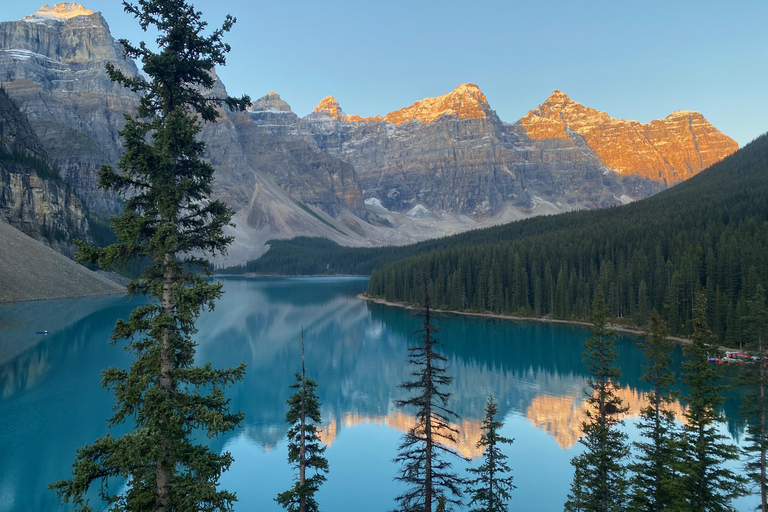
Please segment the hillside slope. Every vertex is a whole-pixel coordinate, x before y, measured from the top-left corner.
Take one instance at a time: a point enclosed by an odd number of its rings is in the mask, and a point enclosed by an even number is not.
[[[457,236],[442,248],[387,265],[373,273],[367,292],[390,300],[418,303],[423,299],[422,275],[427,277],[434,304],[451,309],[553,316],[557,318],[586,318],[595,289],[602,285],[613,314],[629,322],[642,325],[651,309],[657,308],[675,333],[686,334],[690,331],[691,307],[696,293],[705,293],[711,329],[728,343],[737,344],[743,333],[741,318],[745,316],[746,301],[752,297],[758,284],[768,285],[768,160],[768,135],[763,136],[694,178],[646,200],[623,207],[534,219],[488,230],[471,238]]]
[[[76,263],[26,235],[5,222],[0,221],[0,288],[0,302],[27,300],[36,300],[125,293],[125,289],[106,278]]]

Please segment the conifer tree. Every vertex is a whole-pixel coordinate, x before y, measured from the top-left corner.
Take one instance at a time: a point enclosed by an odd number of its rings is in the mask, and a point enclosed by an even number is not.
[[[444,456],[462,457],[446,443],[456,444],[457,430],[449,425],[449,420],[460,418],[447,407],[451,393],[440,389],[451,384],[453,378],[447,375],[445,364],[447,359],[435,350],[440,344],[435,337],[437,330],[431,322],[429,296],[425,287],[424,318],[421,331],[421,344],[409,347],[409,363],[417,368],[410,373],[413,379],[399,386],[415,395],[410,398],[397,401],[397,406],[402,408],[411,407],[416,410],[416,424],[404,435],[394,462],[403,464],[400,473],[394,480],[406,483],[410,487],[396,498],[401,512],[431,512],[442,496],[448,506],[461,504],[463,480],[451,471],[452,464]]]
[[[723,462],[739,459],[738,448],[729,442],[727,436],[717,433],[717,423],[726,420],[718,410],[724,400],[722,393],[724,387],[718,384],[721,377],[716,366],[709,363],[707,358],[720,356],[721,352],[706,323],[706,298],[699,292],[694,303],[691,343],[685,347],[686,360],[683,364],[683,382],[689,391],[683,400],[689,405],[684,414],[686,421],[683,428],[681,448],[683,456],[681,488],[682,509],[696,512],[732,511],[731,499],[745,494],[744,479],[723,466]]]
[[[140,59],[148,79],[127,76],[109,63],[106,70],[112,80],[142,94],[136,117],[128,117],[121,133],[125,151],[119,162],[120,173],[106,166],[100,170],[100,186],[123,195],[126,210],[111,221],[118,242],[103,249],[90,248],[80,242],[80,259],[112,269],[142,258],[152,260],[138,279],[128,283],[128,293],[148,295],[149,302],[133,310],[127,321],[118,320],[112,336],[113,343],[125,338],[127,351],[135,357],[129,370],[110,368],[103,372],[102,385],[112,390],[115,397],[114,415],[108,422],[110,427],[133,421],[133,429],[117,439],[109,434],[78,450],[71,479],[50,485],[64,503],[72,501],[78,510],[91,510],[86,495],[93,484],[99,481],[99,495],[109,510],[196,511],[231,510],[235,494],[217,488],[219,478],[233,460],[229,453],[218,454],[192,440],[196,431],[214,437],[237,426],[243,415],[229,411],[223,388],[244,376],[244,365],[216,370],[209,364],[195,365],[195,321],[202,308],[212,309],[221,292],[221,284],[213,284],[190,269],[209,269],[203,254],[224,251],[230,240],[222,232],[233,214],[222,202],[209,200],[214,169],[202,159],[205,145],[197,138],[203,122],[215,121],[219,104],[243,109],[249,98],[214,98],[203,93],[213,87],[212,68],[224,64],[229,47],[221,39],[236,20],[227,15],[222,27],[205,36],[202,15],[183,0],[139,0],[137,4],[124,2],[125,11],[136,17],[142,29],[155,28],[159,53],[152,52],[143,42],[137,46],[122,40],[127,57]],[[108,487],[109,479],[125,478],[126,490]]]
[[[484,449],[483,464],[476,468],[468,468],[469,472],[478,477],[468,481],[469,486],[467,492],[471,494],[470,507],[475,504],[479,505],[470,512],[507,512],[508,508],[507,502],[510,497],[510,491],[516,488],[513,484],[513,476],[509,475],[510,469],[506,461],[507,456],[502,453],[500,445],[505,444],[512,444],[513,440],[499,435],[498,430],[503,427],[503,423],[497,420],[498,406],[490,395],[485,407],[485,414],[482,427],[483,433],[477,444],[478,448]]]
[[[768,372],[764,359],[768,354],[768,311],[764,289],[761,285],[757,285],[755,293],[747,303],[748,315],[746,319],[748,337],[746,346],[750,354],[760,358],[757,363],[744,366],[737,381],[748,389],[743,398],[741,413],[747,423],[746,445],[744,449],[748,459],[746,466],[747,476],[759,493],[760,497],[759,511],[768,512],[768,436]]]
[[[633,443],[638,451],[637,460],[629,466],[633,474],[632,479],[631,510],[647,512],[659,512],[671,509],[678,495],[677,481],[679,462],[679,452],[676,439],[678,435],[674,414],[668,407],[672,400],[671,388],[674,384],[674,374],[670,367],[672,361],[671,354],[675,344],[666,338],[669,334],[668,328],[655,308],[651,313],[644,334],[645,340],[638,345],[644,349],[646,359],[645,372],[641,379],[651,384],[654,389],[648,394],[649,404],[641,410],[641,418],[638,424],[641,435],[648,440]]]
[[[585,451],[571,460],[575,470],[574,478],[565,507],[565,511],[594,511],[604,512],[625,510],[627,484],[625,461],[629,453],[627,435],[618,429],[621,422],[617,416],[627,411],[616,391],[621,388],[617,381],[621,373],[615,365],[616,353],[614,332],[608,328],[609,311],[605,303],[602,288],[598,285],[592,305],[590,335],[585,343],[584,362],[590,376],[587,380],[586,399],[588,405],[587,420],[582,425],[583,437],[579,440],[585,447]]]
[[[296,381],[290,388],[298,390],[288,400],[289,409],[286,415],[286,420],[291,426],[288,432],[288,459],[298,472],[293,487],[279,494],[275,500],[287,510],[291,512],[318,512],[318,504],[315,499],[315,494],[324,481],[329,468],[327,460],[323,455],[326,447],[321,444],[317,434],[317,425],[321,423],[320,403],[315,391],[317,387],[316,381],[306,378],[304,351],[304,338],[302,329],[301,341],[302,345],[302,373],[295,373]],[[308,470],[314,471],[313,476],[307,476]]]

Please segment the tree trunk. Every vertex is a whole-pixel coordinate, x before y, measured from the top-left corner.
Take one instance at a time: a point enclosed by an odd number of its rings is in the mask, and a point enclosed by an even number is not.
[[[425,512],[432,512],[432,474],[431,467],[433,442],[432,435],[431,398],[431,389],[427,385],[425,399],[425,436],[426,440],[425,453]],[[427,332],[427,337],[425,340],[425,347],[427,361],[426,368],[426,382],[432,383],[431,372],[431,349],[429,337],[429,332]],[[426,320],[428,325],[429,322],[428,309]]]
[[[302,492],[300,499],[300,512],[305,512],[306,508],[306,499],[304,495],[303,490],[306,480],[306,440],[305,436],[306,428],[306,420],[305,371],[304,343],[303,328],[302,329],[302,373],[301,396],[300,431],[300,437],[299,458],[300,462],[299,471],[299,482]]]
[[[171,450],[171,439],[163,438],[162,452],[156,464],[156,495],[155,512],[166,512],[173,467],[173,460]],[[171,329],[166,329],[162,337],[162,344],[160,354],[160,373],[158,381],[158,385],[168,398],[173,393],[173,383],[172,376],[173,364],[171,344],[171,338],[174,334]],[[174,269],[169,265],[173,260],[173,254],[167,253],[164,258],[165,263],[162,302],[163,311],[166,316],[175,318],[175,306],[172,295],[172,289],[176,279]]]
[[[758,337],[759,348],[758,352],[760,359],[758,363],[760,375],[759,384],[761,420],[760,427],[760,464],[761,478],[760,482],[761,496],[761,512],[768,512],[768,497],[766,491],[766,454],[765,450],[766,442],[766,418],[765,395],[765,369],[763,359],[762,338]]]

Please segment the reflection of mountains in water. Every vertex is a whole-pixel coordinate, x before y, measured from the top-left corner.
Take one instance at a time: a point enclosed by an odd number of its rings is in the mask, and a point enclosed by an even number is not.
[[[537,427],[545,430],[556,439],[559,445],[564,449],[572,447],[581,436],[581,424],[587,420],[588,405],[582,392],[581,396],[559,396],[541,395],[534,398],[526,413],[526,418]],[[627,413],[621,415],[621,419],[632,419],[640,417],[640,410],[648,404],[648,393],[638,391],[626,386],[616,392],[617,396],[622,399],[623,405],[629,407]],[[684,407],[677,401],[675,401],[666,408],[674,412],[678,419],[683,420]]]
[[[576,396],[563,396],[541,395],[535,397],[525,412],[525,417],[536,427],[544,430],[555,438],[559,445],[565,449],[572,447],[581,436],[581,425],[586,419],[588,406],[583,394]],[[320,438],[327,445],[332,445],[342,428],[350,428],[360,424],[368,423],[383,424],[404,432],[414,427],[416,423],[415,417],[398,410],[383,416],[365,416],[349,413],[340,418],[333,418],[323,426]],[[473,459],[480,457],[484,451],[476,446],[482,433],[482,419],[464,418],[450,426],[458,431],[456,447],[462,456]],[[641,408],[648,406],[648,393],[640,392],[627,387],[618,390],[617,395],[629,409],[621,418],[630,419],[639,417]],[[679,402],[675,401],[668,407],[679,419],[683,419],[683,408]]]
[[[48,377],[50,372],[75,371],[84,360],[103,357],[107,364],[123,364],[123,351],[118,347],[112,347],[108,344],[115,319],[119,316],[126,316],[131,308],[124,298],[100,297],[82,299],[40,302],[16,304],[0,307],[0,320],[6,315],[15,315],[16,323],[12,329],[3,329],[2,355],[14,355],[0,361],[0,396],[7,398],[22,390],[34,388]],[[35,334],[35,326],[43,325],[50,333],[45,336]]]
[[[241,281],[228,282],[228,291],[217,308],[217,314],[203,317],[199,325],[206,338],[200,339],[200,357],[212,359],[216,367],[244,361],[249,365],[244,382],[232,390],[233,406],[246,413],[246,435],[264,447],[271,447],[283,438],[288,427],[284,422],[289,387],[300,364],[300,339],[303,326],[308,377],[317,380],[325,426],[324,440],[331,443],[342,429],[366,422],[381,423],[403,430],[413,424],[413,411],[399,411],[393,402],[406,396],[397,386],[410,378],[411,370],[406,364],[408,344],[417,343],[420,320],[409,311],[359,301],[353,297],[363,286],[361,281],[327,280],[318,294],[318,281]],[[564,448],[576,441],[584,411],[583,391],[586,377],[582,362],[584,330],[538,323],[515,323],[442,314],[436,321],[443,352],[448,358],[453,383],[449,389],[453,396],[449,405],[464,419],[456,424],[462,433],[461,452],[475,457],[480,422],[488,394],[494,394],[503,415],[518,414],[553,435]],[[644,360],[634,341],[625,340],[618,348],[622,366],[631,368],[625,381],[630,386],[625,397],[637,415],[648,385],[638,382]]]

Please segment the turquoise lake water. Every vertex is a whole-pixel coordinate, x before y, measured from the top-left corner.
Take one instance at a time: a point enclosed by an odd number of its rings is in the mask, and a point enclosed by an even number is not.
[[[236,511],[279,511],[273,497],[292,485],[292,472],[287,463],[285,404],[295,372],[300,370],[300,331],[305,328],[307,375],[317,381],[324,422],[322,435],[331,471],[317,498],[323,512],[388,511],[395,507],[394,498],[403,489],[392,481],[399,468],[391,462],[404,431],[412,424],[413,416],[394,407],[395,400],[406,397],[397,386],[408,378],[407,348],[421,322],[411,311],[368,303],[354,297],[366,288],[364,278],[257,279],[224,278],[225,294],[214,312],[204,313],[198,322],[198,358],[220,367],[248,363],[246,379],[229,389],[233,409],[243,410],[246,419],[239,429],[211,442],[212,449],[231,451],[236,461],[220,481],[223,487],[237,493]],[[100,387],[100,371],[109,366],[127,367],[128,359],[121,347],[107,344],[116,318],[125,318],[140,300],[114,297],[19,303],[0,307],[0,511],[66,511],[46,485],[69,476],[76,449],[106,433],[106,418],[111,415],[112,395]],[[461,416],[458,451],[478,463],[475,445],[487,395],[494,394],[504,421],[503,435],[516,439],[513,445],[505,447],[515,478],[510,511],[561,511],[573,475],[569,460],[582,449],[576,441],[583,416],[585,373],[581,362],[586,329],[535,322],[518,322],[439,314],[435,322],[453,378],[451,408]],[[648,387],[639,381],[644,360],[635,338],[619,337],[618,352],[627,402],[637,411]],[[739,440],[741,427],[733,420],[722,430]],[[739,510],[751,510],[758,500],[746,497],[735,503]],[[739,404],[730,399],[724,412],[734,418]],[[630,437],[637,438],[631,413],[625,425]],[[457,459],[453,466],[461,475],[468,464]],[[48,329],[48,336],[34,334]]]

